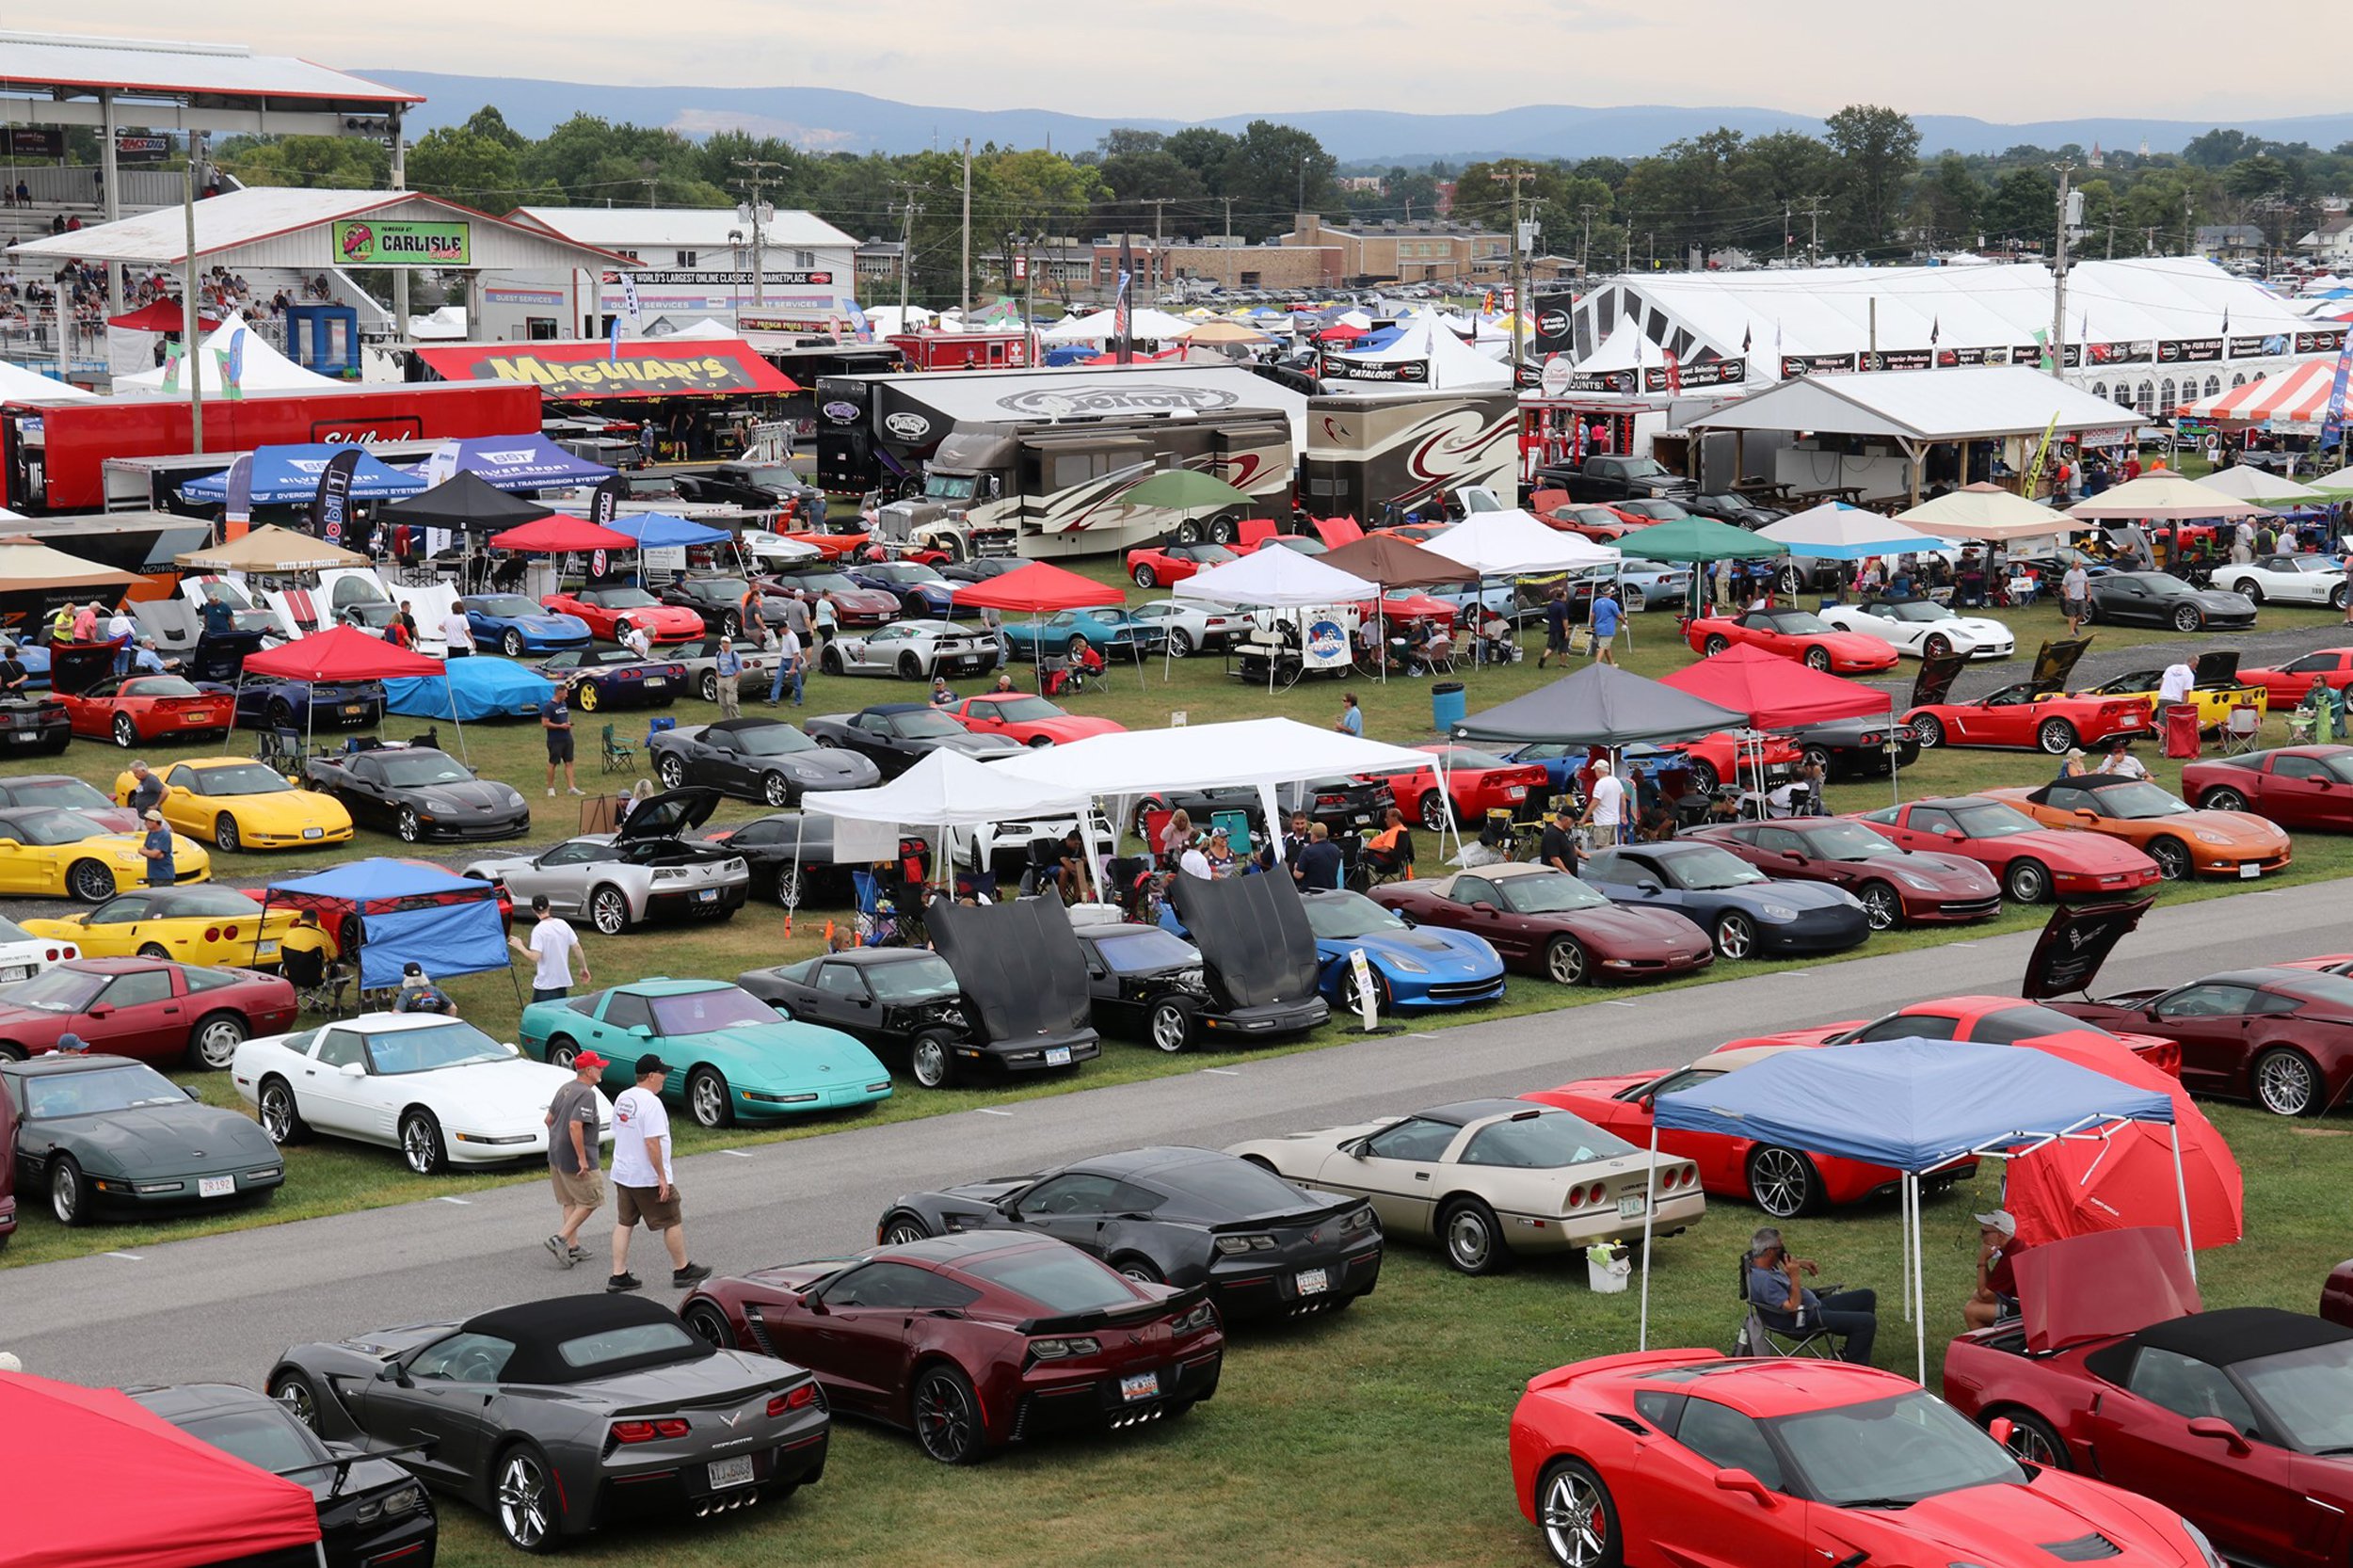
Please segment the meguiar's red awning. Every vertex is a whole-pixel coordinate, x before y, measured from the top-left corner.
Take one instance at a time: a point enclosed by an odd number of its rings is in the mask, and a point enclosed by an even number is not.
[[[27,1439],[11,1447],[5,1557],[9,1561],[44,1564],[46,1568],[191,1568],[312,1545],[321,1540],[315,1504],[308,1487],[270,1474],[184,1432],[116,1390],[85,1388],[24,1374],[0,1374],[0,1428]]]
[[[442,660],[400,648],[353,627],[344,624],[245,657],[244,670],[250,675],[314,682],[329,682],[440,675],[445,671]]]
[[[1126,600],[1122,591],[1041,560],[983,582],[958,587],[952,597],[957,605],[1031,613],[1048,613],[1089,607],[1121,605]]]
[[[1749,716],[1749,723],[1762,729],[1889,712],[1893,701],[1886,692],[1814,670],[1797,660],[1784,658],[1746,645],[1738,645],[1661,679],[1661,683]]]
[[[638,541],[632,536],[579,518],[558,513],[491,536],[489,545],[498,549],[548,553],[592,551],[630,551],[638,549]]]
[[[623,341],[616,345],[600,341],[493,343],[420,347],[415,351],[424,362],[449,380],[502,380],[536,385],[547,398],[562,400],[787,393],[801,390],[741,339]]]

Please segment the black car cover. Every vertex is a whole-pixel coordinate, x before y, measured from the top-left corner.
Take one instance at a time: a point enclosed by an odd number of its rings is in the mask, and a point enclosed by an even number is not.
[[[2051,915],[2031,953],[2022,985],[2022,994],[2031,1001],[2087,991],[2114,946],[2135,929],[2155,902],[2154,894],[2130,900],[2076,904],[2059,904]]]
[[[1298,889],[1287,876],[1260,874],[1212,880],[1179,874],[1169,884],[1169,894],[1191,938],[1205,955],[1205,981],[1221,1007],[1235,1009],[1306,1001],[1317,994],[1321,960]]]
[[[936,952],[947,960],[984,1038],[991,1044],[1088,1032],[1091,1002],[1085,959],[1061,902],[1053,898],[1028,898],[969,908],[942,899],[926,907],[923,918]]]

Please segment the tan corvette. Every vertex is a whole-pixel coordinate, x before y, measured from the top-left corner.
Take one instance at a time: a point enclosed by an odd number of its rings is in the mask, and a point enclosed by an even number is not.
[[[1469,1275],[1499,1272],[1516,1256],[1561,1253],[1602,1241],[1637,1240],[1643,1234],[1646,1151],[1569,1112],[1509,1099],[1484,1099],[1431,1108],[1403,1117],[1239,1143],[1225,1151],[1252,1160],[1290,1180],[1328,1192],[1369,1198],[1389,1239],[1436,1241],[1449,1265]],[[1653,1236],[1672,1236],[1700,1222],[1706,1207],[1698,1166],[1689,1159],[1658,1157]]]

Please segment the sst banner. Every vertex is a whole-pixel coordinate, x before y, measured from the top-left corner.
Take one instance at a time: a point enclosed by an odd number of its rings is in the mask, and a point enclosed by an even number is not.
[[[358,445],[346,445],[330,458],[321,474],[310,510],[309,522],[312,533],[328,542],[340,545],[350,523],[350,491],[362,453]]]

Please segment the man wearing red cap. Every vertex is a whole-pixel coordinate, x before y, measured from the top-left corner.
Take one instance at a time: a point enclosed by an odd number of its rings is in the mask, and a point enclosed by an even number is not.
[[[552,1183],[561,1212],[561,1230],[546,1239],[546,1247],[567,1270],[588,1256],[576,1240],[583,1224],[600,1209],[605,1197],[603,1176],[599,1164],[601,1102],[596,1084],[608,1061],[593,1051],[583,1050],[573,1059],[574,1080],[557,1090],[547,1113],[549,1160]]]

